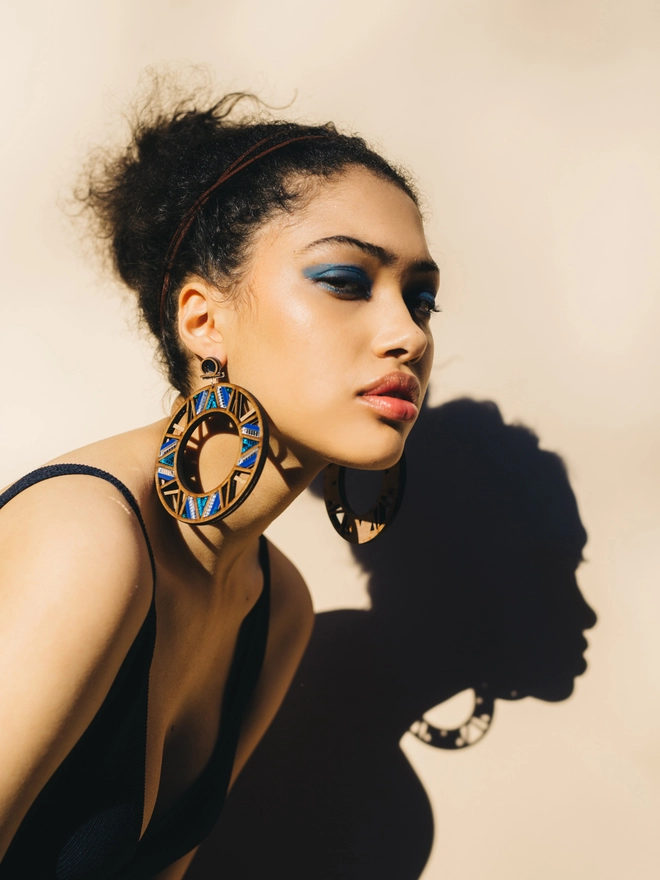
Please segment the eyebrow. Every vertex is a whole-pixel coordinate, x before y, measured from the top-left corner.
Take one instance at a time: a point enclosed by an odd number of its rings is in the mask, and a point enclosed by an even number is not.
[[[383,247],[348,236],[342,235],[336,235],[313,241],[302,249],[305,252],[323,244],[332,243],[344,244],[355,247],[375,258],[384,266],[390,266],[400,261],[399,257],[394,253]],[[407,268],[415,272],[430,272],[439,273],[439,266],[433,260],[414,260],[407,264]]]

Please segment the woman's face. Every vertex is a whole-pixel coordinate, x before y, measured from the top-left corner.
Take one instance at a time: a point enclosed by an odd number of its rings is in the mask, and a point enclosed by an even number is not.
[[[274,431],[303,464],[320,466],[328,461],[360,468],[382,468],[397,462],[426,390],[434,354],[430,322],[439,280],[437,268],[429,253],[418,208],[402,190],[361,168],[353,168],[328,182],[321,182],[306,206],[270,221],[255,237],[242,289],[235,299],[218,305],[229,379],[254,394],[267,411]]]

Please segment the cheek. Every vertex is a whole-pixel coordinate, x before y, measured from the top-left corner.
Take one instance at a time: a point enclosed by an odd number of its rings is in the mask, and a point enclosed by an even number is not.
[[[268,284],[254,282],[251,304],[235,323],[231,349],[228,353],[230,378],[255,395],[262,404],[279,434],[329,460],[354,461],[356,467],[371,467],[378,461],[393,462],[399,459],[402,443],[413,424],[408,423],[394,430],[375,419],[369,410],[356,401],[357,392],[383,370],[373,350],[375,332],[370,312],[359,302],[339,300],[321,290],[311,289],[297,277],[284,277],[279,281],[271,276]],[[430,347],[425,353],[423,368],[416,371],[425,387],[429,375],[433,356]]]
[[[346,324],[337,313],[337,303],[314,292],[302,291],[295,282],[274,284],[262,289],[258,300],[253,304],[250,316],[242,323],[240,335],[243,343],[233,359],[244,382],[260,398],[275,420],[280,420],[285,414],[280,411],[285,403],[289,411],[320,412],[339,394],[337,376],[346,366],[346,360],[350,358]]]
[[[428,384],[431,374],[434,358],[434,339],[430,327],[427,332],[428,345],[423,358],[423,375],[424,391]]]

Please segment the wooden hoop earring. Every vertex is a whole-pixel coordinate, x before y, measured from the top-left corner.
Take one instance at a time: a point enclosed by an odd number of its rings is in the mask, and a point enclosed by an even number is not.
[[[168,513],[180,521],[197,525],[209,524],[226,517],[245,501],[256,484],[263,469],[268,449],[268,423],[264,412],[256,398],[244,389],[226,381],[223,367],[216,358],[210,357],[202,361],[202,378],[210,380],[210,384],[203,387],[188,398],[170,421],[162,438],[156,463],[155,478],[158,496]],[[241,442],[235,461],[224,481],[210,492],[197,492],[187,483],[183,469],[183,453],[196,429],[211,417],[220,413],[226,415],[233,424]]]
[[[493,720],[495,699],[492,695],[486,694],[487,684],[483,684],[480,688],[474,688],[475,698],[475,705],[471,716],[458,728],[439,728],[432,725],[422,718],[412,724],[409,730],[412,734],[425,743],[435,748],[450,750],[456,750],[476,744],[485,736]]]
[[[376,503],[366,513],[359,515],[352,510],[348,501],[345,486],[346,468],[335,464],[328,464],[324,471],[324,498],[328,515],[333,526],[341,537],[353,544],[364,544],[376,538],[394,519],[400,507],[405,487],[405,459],[403,455],[398,463],[382,472],[382,483]]]

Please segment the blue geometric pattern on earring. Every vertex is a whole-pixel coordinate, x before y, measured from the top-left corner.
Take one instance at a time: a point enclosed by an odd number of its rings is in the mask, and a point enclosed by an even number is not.
[[[207,358],[202,363],[202,378],[211,380],[211,384],[194,392],[174,413],[164,432],[155,469],[156,487],[159,499],[169,514],[181,521],[198,524],[209,523],[226,517],[248,497],[261,474],[268,452],[268,425],[267,418],[259,403],[248,391],[225,380],[222,366],[216,358]],[[185,450],[189,443],[196,449],[215,428],[215,422],[210,419],[220,410],[232,424],[231,432],[241,440],[233,465],[221,484],[211,491],[201,492],[195,490],[185,474],[186,457]],[[205,422],[207,431],[202,430]]]
[[[204,405],[206,401],[209,394],[208,390],[204,390],[195,396],[195,411],[197,415],[204,409]]]
[[[209,496],[209,500],[203,514],[204,517],[209,517],[216,513],[219,508],[220,504],[220,497],[218,492],[216,491]]]
[[[217,390],[219,406],[226,409],[229,403],[231,395],[230,389],[225,386],[220,386]]]
[[[178,439],[167,439],[162,445],[160,449],[160,456],[167,454],[171,450],[173,451],[176,447],[178,443]]]
[[[240,467],[247,469],[251,468],[255,463],[257,458],[257,453],[255,452],[250,454],[244,458],[239,458],[238,465]]]

